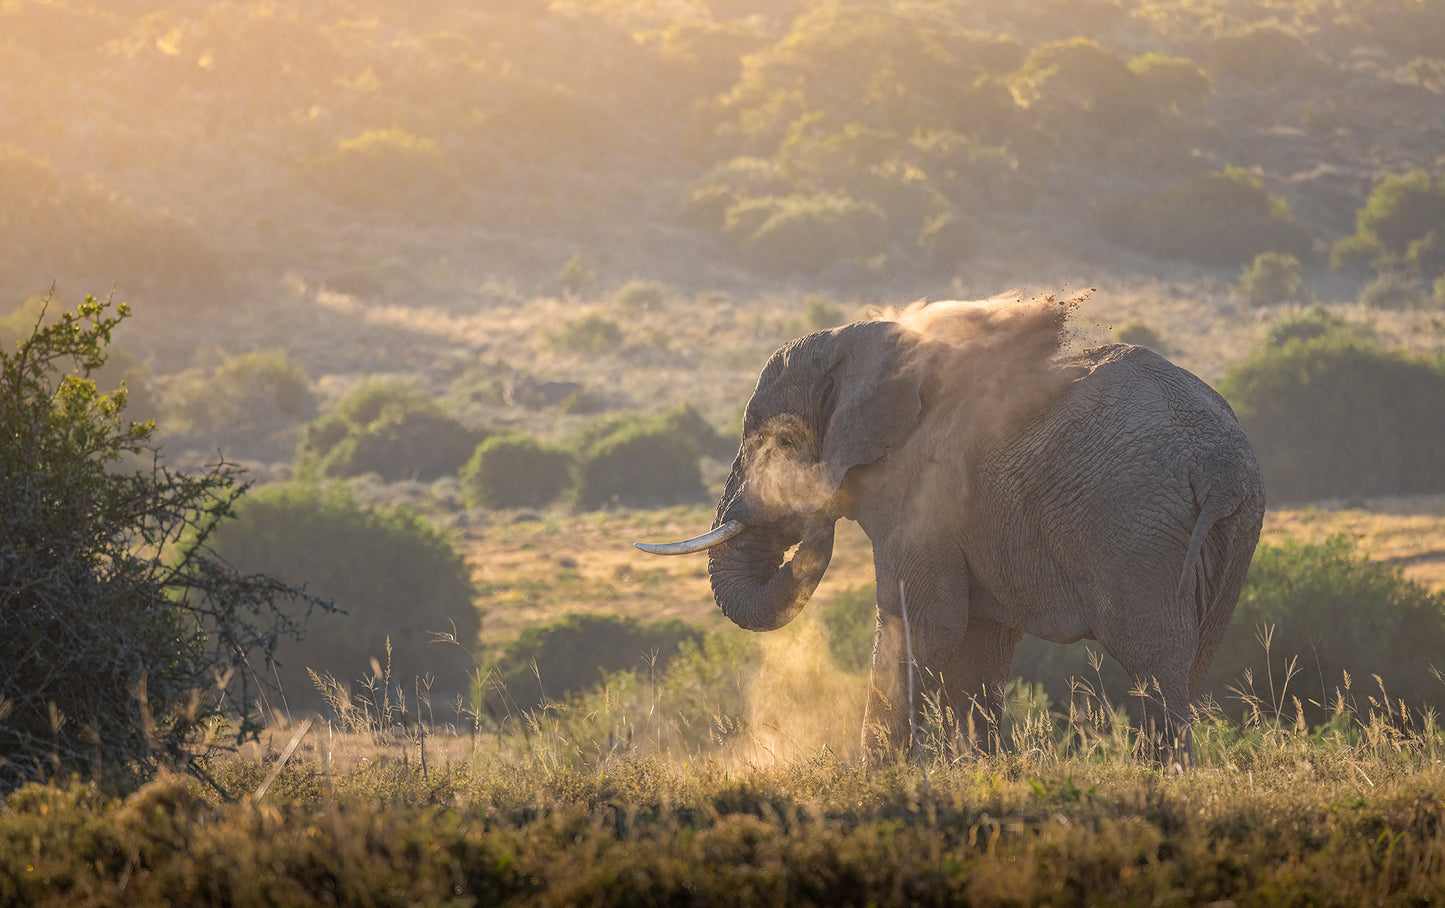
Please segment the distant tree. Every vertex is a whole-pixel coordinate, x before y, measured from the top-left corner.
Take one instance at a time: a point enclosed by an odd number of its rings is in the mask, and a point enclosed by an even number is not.
[[[455,474],[489,433],[469,428],[445,413],[440,405],[416,387],[404,382],[371,382],[358,387],[340,400],[331,411],[306,426],[296,456],[298,473],[305,478],[342,478],[375,473],[390,483],[414,478],[427,481]]]
[[[1372,265],[1382,272],[1405,269],[1418,277],[1429,279],[1445,275],[1445,211],[1445,176],[1433,178],[1423,169],[1386,176],[1375,185],[1365,203],[1356,213],[1356,232],[1336,243],[1332,253],[1332,264],[1339,266]]]

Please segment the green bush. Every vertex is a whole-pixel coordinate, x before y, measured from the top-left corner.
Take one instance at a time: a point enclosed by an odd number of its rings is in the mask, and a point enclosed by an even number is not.
[[[804,298],[803,315],[804,324],[808,330],[822,330],[844,324],[845,316],[843,308],[840,304],[823,294],[811,293]]]
[[[1273,24],[1258,24],[1216,38],[1209,47],[1206,56],[1209,67],[1219,77],[1232,78],[1256,85],[1273,85],[1292,79],[1315,81],[1326,79],[1332,68],[1329,62],[1315,53],[1293,34]]]
[[[1304,282],[1302,265],[1296,256],[1277,252],[1264,252],[1255,256],[1252,262],[1242,272],[1232,292],[1235,298],[1249,305],[1260,306],[1305,300],[1308,294]]]
[[[129,293],[144,292],[166,300],[213,299],[227,287],[227,272],[203,231],[168,214],[143,209],[93,180],[64,180],[50,163],[19,147],[0,140],[0,253],[0,272],[8,286],[41,287],[61,279],[108,281],[121,274],[125,279],[121,289]]]
[[[543,506],[558,499],[571,484],[572,457],[569,451],[520,435],[507,435],[490,438],[481,444],[461,471],[461,482],[468,507],[511,508]]]
[[[212,373],[175,384],[169,390],[166,400],[167,410],[176,430],[216,445],[238,448],[243,452],[253,450],[269,436],[310,419],[315,413],[316,405],[305,371],[289,360],[284,350],[275,349],[226,357]]]
[[[1238,167],[1201,175],[1184,187],[1137,198],[1106,210],[1102,226],[1114,240],[1161,257],[1181,259],[1212,266],[1238,268],[1252,261],[1262,251],[1285,253],[1305,261],[1312,255],[1312,242],[1283,200],[1267,192],[1260,178]]]
[[[0,354],[0,627],[0,796],[26,781],[104,774],[110,784],[166,766],[181,769],[232,733],[236,742],[256,732],[252,700],[267,677],[273,648],[298,628],[303,612],[323,604],[263,575],[240,573],[206,546],[245,490],[229,467],[189,476],[151,465],[128,474],[119,465],[125,457],[152,451],[149,426],[125,420],[126,393],[102,390],[94,381],[114,329],[129,313],[124,304],[112,315],[89,297],[75,313],[65,313]]]
[[[668,294],[668,288],[660,282],[652,280],[634,279],[624,284],[614,296],[614,302],[622,311],[630,313],[638,313],[660,309]]]
[[[607,674],[642,667],[659,681],[684,642],[697,646],[703,638],[702,632],[678,618],[643,623],[631,618],[597,614],[571,614],[552,624],[525,628],[517,640],[506,646],[497,661],[495,679],[501,686],[488,692],[495,716],[513,709],[535,710],[548,701],[561,701],[599,685]]]
[[[1336,333],[1349,333],[1351,330],[1346,320],[1321,306],[1316,305],[1300,315],[1283,319],[1270,326],[1265,339],[1265,345],[1269,347],[1281,347],[1292,341],[1306,341]]]
[[[1434,179],[1422,169],[1407,173],[1387,176],[1374,186],[1365,204],[1357,213],[1357,237],[1374,242],[1392,256],[1403,260],[1411,244],[1435,231],[1445,229],[1445,177]]]
[[[308,163],[303,173],[317,189],[344,205],[393,215],[407,215],[430,218],[456,210],[458,175],[438,141],[400,128],[369,129],[338,143],[334,150]]]
[[[815,273],[842,260],[863,258],[885,252],[888,244],[887,220],[878,205],[838,193],[743,199],[727,211],[725,232],[745,259],[753,266],[779,272]]]
[[[699,464],[700,451],[696,440],[687,432],[662,420],[640,420],[617,429],[580,452],[577,473],[576,505],[584,510],[616,506],[631,507],[659,507],[702,500],[705,496]]]
[[[838,667],[847,672],[860,672],[870,670],[874,648],[877,619],[876,587],[868,585],[850,588],[839,593],[821,611],[819,617],[824,627],[830,651]]]
[[[1247,583],[1207,684],[1207,691],[1236,718],[1243,707],[1229,689],[1242,686],[1246,670],[1253,676],[1253,692],[1270,707],[1282,706],[1284,715],[1292,719],[1296,712],[1290,698],[1299,697],[1311,725],[1325,722],[1336,702],[1337,690],[1363,716],[1370,712],[1370,698],[1380,699],[1381,689],[1371,676],[1378,675],[1389,697],[1406,703],[1413,709],[1445,706],[1445,686],[1432,672],[1445,648],[1445,596],[1404,578],[1399,568],[1369,561],[1341,536],[1320,544],[1291,543],[1258,547]],[[1272,626],[1267,663],[1261,639]],[[1346,692],[1345,671],[1352,682]]]
[[[551,338],[552,343],[559,349],[571,352],[595,355],[620,352],[624,346],[624,332],[619,324],[598,313],[591,313],[580,318],[571,320],[563,324]]]
[[[1389,270],[1381,273],[1361,290],[1360,302],[1373,309],[1406,310],[1420,308],[1427,300],[1424,288],[1417,279],[1397,271]]]
[[[373,677],[372,659],[386,672],[390,642],[390,677],[409,703],[414,699],[419,677],[432,684],[432,701],[439,712],[454,694],[467,691],[474,668],[471,653],[477,642],[481,621],[467,563],[451,541],[410,511],[373,509],[358,504],[342,485],[323,490],[306,484],[269,486],[245,498],[236,509],[236,520],[223,526],[212,539],[215,553],[240,570],[274,575],[328,598],[344,613],[314,618],[303,641],[281,643],[276,649],[277,675],[287,705],[294,711],[323,702],[307,670],[330,676],[363,696],[366,679]],[[434,643],[434,635],[454,633],[459,646]]]
[[[1272,503],[1281,503],[1356,496],[1408,494],[1445,491],[1445,462],[1439,455],[1445,440],[1445,365],[1383,351],[1368,341],[1341,331],[1301,340],[1288,340],[1281,346],[1263,347],[1226,374],[1219,388],[1235,409],[1261,463]]]
[[[1167,352],[1167,346],[1162,335],[1156,330],[1144,323],[1136,321],[1126,325],[1119,329],[1117,333],[1117,338],[1120,343],[1131,344],[1146,347],[1161,353]]]
[[[390,483],[413,478],[425,481],[455,475],[489,433],[470,429],[443,413],[441,406],[410,384],[395,382],[376,382],[363,385],[342,398],[330,412],[306,426],[296,457],[298,474],[307,478],[346,478],[374,472]]]

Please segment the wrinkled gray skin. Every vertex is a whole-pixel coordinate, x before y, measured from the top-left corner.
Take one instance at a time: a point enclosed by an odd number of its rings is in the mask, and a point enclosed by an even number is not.
[[[742,445],[717,511],[717,524],[741,519],[749,530],[709,552],[709,575],[722,612],[743,628],[761,631],[783,627],[803,608],[829,564],[837,518],[856,519],[874,544],[879,616],[863,734],[865,749],[873,758],[909,747],[911,731],[902,609],[906,601],[916,670],[915,711],[933,697],[953,711],[955,741],[992,751],[1015,646],[1024,633],[1063,644],[1087,637],[1099,641],[1150,694],[1139,726],[1140,758],[1189,764],[1190,706],[1234,610],[1261,529],[1265,499],[1257,462],[1227,403],[1199,379],[1142,347],[1110,345],[1061,360],[1058,388],[1022,420],[971,420],[970,410],[988,402],[956,384],[971,373],[893,322],[875,320],[809,335],[782,348],[768,361],[746,410]],[[831,497],[804,514],[766,500],[752,489],[766,440],[826,480]],[[981,437],[955,437],[963,425]]]

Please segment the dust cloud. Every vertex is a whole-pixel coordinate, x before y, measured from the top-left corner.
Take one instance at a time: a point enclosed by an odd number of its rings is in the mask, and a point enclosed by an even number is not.
[[[875,318],[894,321],[919,337],[906,368],[924,369],[937,408],[931,418],[947,424],[932,424],[931,436],[967,451],[987,446],[1017,430],[1044,409],[1082,370],[1059,363],[1070,341],[1069,320],[1088,295],[1061,300],[1052,294],[1031,297],[1010,293],[979,301],[945,301],[877,312]]]
[[[794,622],[785,629],[758,636],[763,658],[747,694],[744,726],[748,731],[729,747],[724,759],[739,766],[763,766],[782,765],[827,754],[849,764],[861,757],[861,737],[868,680],[867,673],[850,673],[839,667],[832,654],[822,622],[813,618]]]

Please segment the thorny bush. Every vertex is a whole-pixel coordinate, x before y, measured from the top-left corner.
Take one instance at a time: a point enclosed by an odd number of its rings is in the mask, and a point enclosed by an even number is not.
[[[310,610],[330,606],[269,577],[242,575],[213,555],[207,541],[246,490],[233,465],[222,462],[197,475],[176,473],[162,465],[150,440],[154,425],[125,420],[126,388],[103,394],[90,377],[104,362],[113,331],[130,313],[90,298],[51,325],[38,320],[31,334],[0,357],[0,627],[0,793],[29,780],[105,773],[110,780],[149,775],[163,765],[196,767],[196,753],[253,735],[258,730],[249,706],[281,636],[298,635]]]

